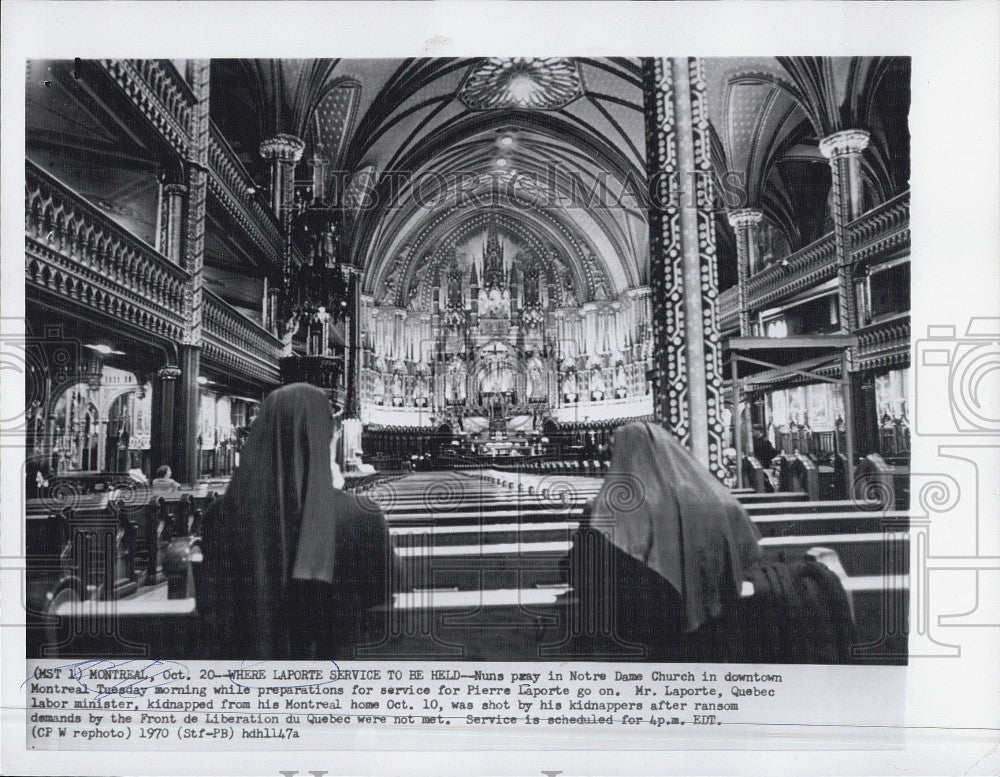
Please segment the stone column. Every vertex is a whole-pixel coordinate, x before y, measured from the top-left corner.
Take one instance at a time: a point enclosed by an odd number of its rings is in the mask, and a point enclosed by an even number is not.
[[[835,250],[837,266],[840,331],[846,334],[851,333],[859,326],[853,268],[853,250],[848,224],[862,214],[863,202],[862,153],[871,138],[865,130],[850,129],[835,133],[822,139],[819,145],[821,153],[829,159],[831,167]],[[866,435],[876,421],[865,417],[874,404],[865,401],[859,376],[852,373],[855,368],[852,349],[847,348],[842,363],[845,374],[845,408],[852,408],[845,421],[848,426],[849,457],[855,457],[871,444]],[[848,461],[848,493],[851,493],[854,461]]]
[[[294,204],[294,168],[302,156],[305,146],[302,140],[292,135],[278,134],[261,142],[259,150],[262,157],[271,162],[270,188],[272,209],[279,220],[283,220],[283,216],[287,208]]]
[[[181,376],[181,369],[173,364],[161,368],[152,376],[151,411],[151,431],[150,452],[152,473],[161,465],[167,463],[173,470],[177,469],[174,453],[174,440],[175,406],[177,399],[177,381]]]
[[[731,211],[727,214],[729,223],[734,229],[736,233],[738,272],[738,286],[739,336],[748,336],[750,332],[750,313],[747,302],[747,285],[751,272],[758,270],[759,256],[759,227],[764,214],[758,209],[747,208]]]
[[[822,139],[819,145],[821,153],[830,160],[832,176],[833,212],[835,247],[838,269],[840,331],[847,333],[857,326],[852,257],[853,250],[847,225],[862,214],[862,193],[861,156],[869,141],[869,134],[861,130],[844,130]]]
[[[161,219],[162,231],[159,248],[162,254],[172,262],[179,265],[183,260],[184,217],[185,197],[187,193],[187,186],[180,183],[163,183],[161,187]]]
[[[195,482],[199,476],[199,465],[198,426],[200,410],[200,386],[198,380],[200,369],[200,348],[183,344],[180,348],[180,374],[176,391],[176,402],[177,406],[174,429],[176,453],[174,457],[175,467],[174,478],[180,482],[191,483]]]
[[[658,419],[707,467],[721,479],[726,474],[722,463],[722,420],[723,396],[720,347],[716,314],[717,281],[709,131],[705,89],[700,61],[693,58],[651,58],[643,61],[643,74],[649,191],[650,257],[650,280],[652,289],[654,405]]]

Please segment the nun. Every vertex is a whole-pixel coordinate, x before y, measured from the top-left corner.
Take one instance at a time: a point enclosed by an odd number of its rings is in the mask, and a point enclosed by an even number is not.
[[[241,461],[225,493],[206,517],[202,539],[203,561],[196,582],[197,607],[204,624],[203,641],[207,658],[257,660],[350,658],[371,627],[369,612],[391,601],[394,559],[384,516],[376,503],[336,488],[334,455],[340,432],[327,394],[310,384],[300,383],[281,387],[267,396],[252,426],[242,452]]]
[[[697,661],[730,661],[737,655],[736,612],[742,583],[761,556],[758,531],[734,496],[660,425],[646,422],[622,426],[615,431],[609,471],[577,534],[570,557],[570,582],[579,611],[569,621],[581,625],[574,642],[588,641],[587,657],[598,660]]]

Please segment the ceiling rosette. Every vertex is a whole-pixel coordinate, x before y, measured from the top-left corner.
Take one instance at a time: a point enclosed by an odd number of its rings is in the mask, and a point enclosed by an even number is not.
[[[490,110],[510,108],[541,110],[557,110],[567,105],[583,94],[583,82],[577,65],[572,59],[558,58],[513,57],[509,58],[489,58],[481,61],[471,69],[460,89],[459,98],[472,110]]]

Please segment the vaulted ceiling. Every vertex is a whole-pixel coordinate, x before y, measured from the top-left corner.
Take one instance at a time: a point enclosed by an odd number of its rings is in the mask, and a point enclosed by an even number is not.
[[[410,279],[456,230],[461,231],[486,210],[503,211],[510,238],[557,254],[589,280],[584,296],[612,295],[646,282],[647,232],[641,197],[645,178],[641,78],[639,60],[555,59],[352,60],[330,61],[328,80],[339,90],[352,86],[354,101],[340,109],[354,114],[349,140],[343,144],[342,124],[303,124],[294,106],[321,105],[330,98],[307,77],[304,67],[271,68],[230,61],[213,65],[213,116],[249,163],[264,171],[252,152],[267,132],[299,132],[311,146],[321,145],[336,168],[359,175],[345,187],[354,203],[348,238],[353,260],[365,268],[365,289],[382,297],[390,277],[401,300],[405,298]],[[261,105],[281,94],[286,125],[275,124],[276,111],[261,113],[257,122],[237,121],[255,101]],[[255,87],[261,73],[286,80],[285,86]]]
[[[297,179],[309,181],[308,161],[317,153],[330,162],[329,188],[348,207],[345,240],[350,260],[363,268],[366,291],[405,303],[414,285],[458,243],[476,233],[491,212],[506,239],[567,269],[578,295],[599,299],[648,282],[648,245],[642,65],[638,58],[573,58],[289,60],[212,60],[211,118],[261,185],[267,182],[267,164],[258,153],[260,142],[278,132],[301,136],[308,144]],[[703,59],[715,174],[739,179],[739,202],[718,201],[717,228],[720,282],[723,288],[734,281],[735,254],[725,208],[756,206],[792,251],[813,241],[827,228],[829,166],[818,152],[818,140],[837,129],[862,128],[873,135],[864,166],[869,207],[909,187],[909,60],[902,58],[778,58]],[[70,153],[94,160],[83,168],[104,173],[71,181],[122,222],[156,196],[150,174],[159,155],[126,127],[109,126],[108,111],[81,105],[71,86],[36,71],[27,83],[29,156]],[[129,224],[145,235],[153,224]]]

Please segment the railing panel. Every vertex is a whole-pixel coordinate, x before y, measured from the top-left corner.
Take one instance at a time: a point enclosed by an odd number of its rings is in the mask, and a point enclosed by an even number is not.
[[[747,303],[757,310],[777,304],[784,299],[836,276],[836,260],[833,232],[788,256],[779,264],[769,266],[750,278],[747,283]],[[852,258],[855,263],[871,260],[880,256],[891,254],[909,245],[910,238],[909,221],[910,192],[906,191],[869,211],[848,225],[852,248]],[[719,320],[731,326],[730,318],[738,316],[735,288],[719,295]]]
[[[100,65],[138,109],[178,153],[185,154],[190,140],[194,105],[197,100],[187,83],[169,60],[153,59],[108,59],[97,61]]]
[[[889,254],[909,245],[910,241],[909,214],[911,192],[907,191],[864,214],[847,227],[851,238],[853,261],[859,262]]]
[[[858,344],[855,358],[858,369],[864,370],[907,367],[910,362],[910,352],[911,336],[910,315],[906,313],[873,323],[857,330]]]
[[[279,380],[278,360],[282,350],[281,342],[255,322],[245,316],[212,292],[203,290],[203,353],[206,358],[225,368],[234,370],[251,379],[266,384],[277,384]]]
[[[282,254],[282,240],[279,228],[271,212],[261,200],[250,193],[255,185],[250,175],[214,124],[210,128],[208,155],[210,175],[209,180],[209,190],[264,255],[273,262],[279,262]]]
[[[181,313],[184,287],[189,275],[150,246],[116,224],[61,182],[31,162],[27,162],[25,196],[26,282],[45,289],[71,302],[127,322],[150,334],[176,341],[181,338],[183,325]]]
[[[749,279],[747,293],[748,304],[758,309],[771,305],[786,297],[823,282],[836,275],[834,233],[830,233],[787,257],[779,264],[770,266]]]

